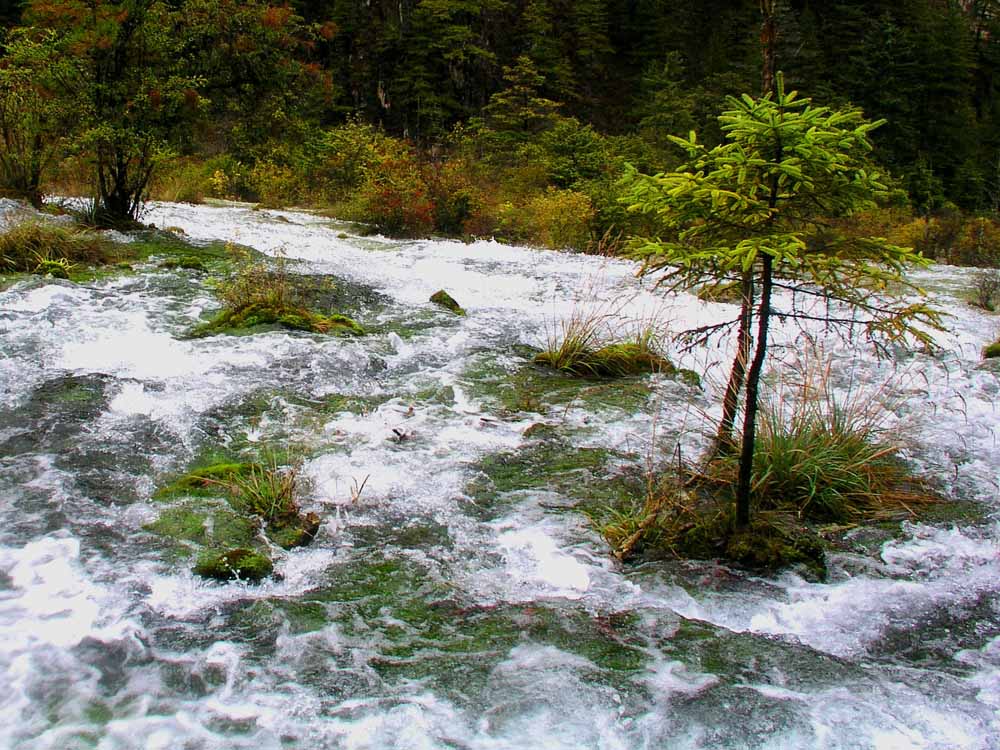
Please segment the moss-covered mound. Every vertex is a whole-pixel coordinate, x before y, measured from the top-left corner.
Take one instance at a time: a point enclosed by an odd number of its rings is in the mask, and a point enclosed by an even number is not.
[[[241,580],[253,582],[258,582],[272,573],[273,567],[271,560],[261,553],[245,548],[238,548],[222,552],[210,551],[200,555],[193,569],[196,574],[204,577],[223,581],[232,580]]]
[[[218,496],[235,478],[249,475],[258,464],[247,462],[221,462],[198,467],[161,488],[154,494],[154,498],[161,499],[189,494],[202,495],[206,494]]]
[[[432,295],[429,301],[454,313],[462,316],[466,315],[465,310],[459,305],[457,301],[453,298],[444,290],[439,290]]]
[[[197,338],[219,334],[236,332],[266,326],[274,326],[285,329],[335,335],[363,336],[365,331],[357,322],[347,316],[336,314],[324,316],[298,306],[269,306],[262,304],[253,304],[237,309],[225,309],[212,320],[196,327],[191,332],[191,336]]]
[[[985,359],[996,358],[1000,357],[1000,341],[998,341],[992,344],[991,344],[984,348],[983,353],[983,358]]]
[[[159,267],[165,270],[173,270],[177,269],[192,270],[200,272],[205,272],[208,270],[204,262],[201,258],[190,255],[185,255],[175,258],[168,258],[160,262]]]
[[[268,538],[275,544],[285,549],[289,549],[309,545],[315,537],[319,529],[321,521],[318,515],[312,512],[301,514],[296,507],[267,521],[266,532]]]
[[[675,375],[677,369],[670,361],[647,346],[636,342],[610,344],[595,350],[581,349],[569,356],[563,351],[544,351],[535,356],[534,362],[560,371],[583,377],[617,377],[655,372]]]
[[[157,519],[143,528],[169,540],[168,552],[174,556],[186,557],[198,553],[198,561],[194,569],[197,574],[221,580],[238,579],[256,581],[271,573],[271,562],[267,553],[267,541],[285,549],[308,545],[317,534],[321,521],[317,514],[301,512],[295,500],[297,467],[279,467],[273,455],[268,465],[251,462],[224,462],[199,467],[170,483],[155,494],[156,499],[176,498],[180,503],[162,511]]]
[[[689,527],[672,542],[676,555],[692,559],[722,559],[753,571],[770,574],[794,566],[813,580],[825,580],[827,573],[825,555],[827,544],[815,530],[796,520],[792,514],[773,512],[759,512],[745,529],[736,529],[731,506],[721,513],[715,509],[692,521]]]

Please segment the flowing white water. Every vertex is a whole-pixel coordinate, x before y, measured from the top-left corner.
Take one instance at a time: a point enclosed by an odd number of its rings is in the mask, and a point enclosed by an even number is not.
[[[482,243],[400,242],[345,234],[345,227],[304,213],[160,204],[147,217],[160,226],[182,227],[193,240],[231,240],[296,261],[296,272],[332,275],[368,291],[351,311],[371,333],[357,340],[278,332],[189,340],[182,335],[216,304],[202,275],[144,264],[135,275],[81,285],[50,280],[21,282],[0,294],[0,690],[0,748],[568,748],[1000,748],[1000,524],[998,520],[997,370],[979,367],[980,347],[996,338],[1000,324],[959,299],[970,272],[938,266],[920,278],[952,316],[940,341],[945,353],[879,361],[861,345],[825,340],[835,382],[845,391],[893,385],[892,427],[909,436],[913,465],[958,496],[981,504],[983,522],[910,526],[867,556],[845,552],[830,557],[831,582],[813,584],[791,573],[767,581],[707,563],[619,568],[579,512],[564,510],[592,493],[616,467],[668,457],[679,439],[687,455],[699,452],[730,353],[726,346],[685,354],[678,364],[708,373],[704,392],[667,378],[568,388],[525,373],[529,347],[584,303],[628,317],[655,317],[675,330],[727,319],[735,310],[682,295],[666,299],[636,281],[632,263]],[[302,504],[325,519],[312,546],[275,554],[277,575],[258,586],[203,581],[171,546],[143,527],[164,510],[153,491],[209,451],[248,455],[267,445],[300,450],[311,486]],[[562,481],[545,479],[556,454],[534,455],[527,429],[547,424],[569,452],[595,460]],[[779,329],[777,355],[793,363],[802,340],[797,330]],[[469,311],[460,319],[427,302],[442,287]],[[527,465],[537,474],[507,481]]]

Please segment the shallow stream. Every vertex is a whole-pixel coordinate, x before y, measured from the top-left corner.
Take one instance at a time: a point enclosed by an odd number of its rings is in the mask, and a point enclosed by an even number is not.
[[[0,748],[195,750],[221,748],[383,749],[940,748],[1000,748],[1000,448],[997,437],[1000,370],[980,365],[980,348],[998,337],[1000,321],[961,300],[973,272],[942,266],[920,273],[920,281],[950,314],[940,353],[877,358],[864,345],[788,328],[776,333],[776,358],[790,369],[821,350],[842,393],[892,390],[891,427],[905,437],[916,470],[974,509],[958,520],[905,525],[900,534],[857,538],[829,560],[830,581],[812,583],[792,572],[767,580],[708,562],[619,566],[577,507],[611,502],[643,467],[704,450],[730,351],[724,344],[673,357],[703,375],[703,388],[659,375],[606,384],[550,376],[529,365],[532,352],[566,319],[584,309],[679,330],[732,317],[735,307],[656,293],[629,262],[477,242],[399,241],[360,236],[347,226],[306,213],[156,204],[145,218],[160,227],[179,227],[194,242],[224,239],[287,258],[297,273],[328,277],[344,309],[370,332],[360,339],[278,331],[190,340],[184,334],[219,306],[208,274],[145,262],[132,273],[83,284],[36,277],[0,293]],[[268,446],[290,451],[303,461],[303,506],[324,519],[313,545],[275,553],[277,575],[260,584],[208,582],[194,575],[184,547],[147,528],[178,500],[156,499],[156,490],[208,455],[253,456]],[[469,312],[461,318],[427,301],[443,287]]]

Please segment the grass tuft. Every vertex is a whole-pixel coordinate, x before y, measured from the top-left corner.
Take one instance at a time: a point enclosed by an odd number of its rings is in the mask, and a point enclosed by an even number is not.
[[[0,270],[11,272],[38,273],[64,277],[78,264],[99,265],[115,262],[114,245],[96,232],[32,219],[27,219],[14,224],[0,232]]]
[[[280,466],[274,454],[266,457],[264,463],[254,463],[247,465],[247,469],[218,482],[229,490],[232,498],[231,503],[236,510],[245,514],[260,517],[264,522],[268,536],[281,547],[288,548],[305,545],[312,541],[319,528],[320,520],[314,513],[302,514],[295,499],[299,483],[300,465]]]
[[[627,322],[619,315],[622,304],[593,307],[578,305],[569,317],[549,331],[545,349],[534,358],[535,363],[569,374],[584,377],[618,377],[652,372],[675,373],[676,369],[670,361],[660,353],[661,343],[656,321]],[[615,333],[623,328],[632,328],[631,334],[623,338]]]

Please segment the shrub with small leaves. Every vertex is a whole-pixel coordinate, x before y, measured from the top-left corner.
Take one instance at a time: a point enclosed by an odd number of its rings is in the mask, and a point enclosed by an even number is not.
[[[552,249],[584,249],[591,238],[591,224],[595,215],[595,211],[588,197],[581,193],[569,190],[561,190],[550,187],[545,193],[531,198],[526,204],[519,206],[508,204],[501,207],[499,231],[504,237],[517,242],[524,242]]]
[[[415,237],[426,236],[433,230],[435,206],[415,155],[405,143],[399,141],[394,153],[385,156],[366,170],[366,177],[357,200],[358,219],[373,224],[378,231],[390,236],[403,237]]]
[[[997,297],[1000,292],[1000,270],[994,269],[986,269],[977,273],[974,280],[972,290],[972,303],[976,306],[989,311],[994,311]]]

